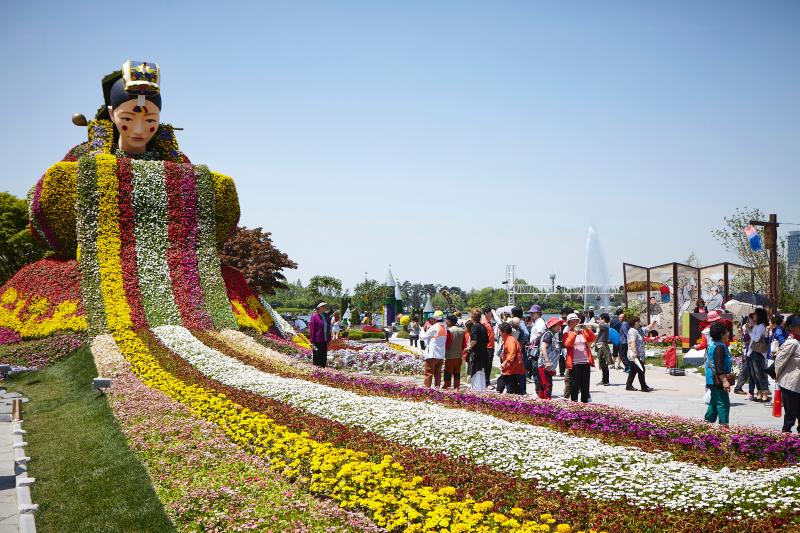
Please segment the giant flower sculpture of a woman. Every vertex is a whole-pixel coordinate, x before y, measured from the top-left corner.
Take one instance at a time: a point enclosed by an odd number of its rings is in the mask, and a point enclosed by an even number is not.
[[[24,338],[47,336],[59,330],[88,330],[91,336],[112,332],[122,324],[131,332],[168,325],[211,331],[243,326],[263,332],[275,327],[271,314],[259,302],[238,271],[220,266],[218,249],[235,228],[239,218],[239,203],[233,179],[192,162],[180,151],[173,126],[161,122],[162,101],[159,66],[155,63],[128,61],[120,69],[102,79],[104,102],[93,120],[87,122],[88,140],[70,149],[62,161],[51,166],[29,192],[30,227],[34,236],[53,252],[50,257],[21,269],[0,291],[0,327],[4,332]]]

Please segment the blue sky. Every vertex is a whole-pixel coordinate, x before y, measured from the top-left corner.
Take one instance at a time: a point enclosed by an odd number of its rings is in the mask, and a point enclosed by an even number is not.
[[[91,115],[101,102],[100,78],[129,58],[159,62],[162,69],[163,119],[186,129],[178,139],[190,158],[236,178],[242,209],[242,223],[272,231],[275,243],[301,265],[290,280],[328,272],[351,286],[365,275],[383,280],[388,262],[400,279],[474,287],[499,284],[509,262],[529,281],[547,283],[551,270],[565,283],[582,281],[587,226],[595,225],[613,282],[620,281],[622,261],[646,265],[684,259],[693,249],[704,264],[732,259],[709,233],[737,207],[758,207],[786,221],[800,222],[797,188],[800,156],[800,2],[235,2],[186,2],[80,3],[3,1],[0,5],[0,106],[6,125],[0,130],[1,188],[21,197],[49,165],[86,137],[68,118],[76,111]]]

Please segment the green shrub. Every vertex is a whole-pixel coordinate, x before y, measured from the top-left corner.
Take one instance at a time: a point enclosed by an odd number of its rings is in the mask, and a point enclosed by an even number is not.
[[[294,307],[275,307],[274,309],[277,313],[282,314],[287,314],[294,315],[311,313],[311,309],[298,308]]]
[[[408,331],[398,331],[397,333],[397,337],[400,338],[404,339],[408,339],[410,335]]]
[[[348,338],[352,340],[360,340],[364,337],[362,331],[357,329],[350,329],[352,330],[348,330]]]

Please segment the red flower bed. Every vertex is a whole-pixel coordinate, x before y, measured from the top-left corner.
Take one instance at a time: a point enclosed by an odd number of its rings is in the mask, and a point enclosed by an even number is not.
[[[44,297],[50,302],[50,308],[40,317],[45,318],[52,317],[53,312],[58,304],[65,301],[78,301],[78,308],[74,314],[79,316],[84,314],[83,306],[81,302],[81,292],[80,288],[81,276],[77,261],[73,259],[67,260],[63,259],[47,258],[25,266],[18,271],[0,290],[0,295],[5,294],[9,288],[15,289],[20,297],[26,298],[32,296]],[[6,305],[6,309],[13,310],[14,305]]]

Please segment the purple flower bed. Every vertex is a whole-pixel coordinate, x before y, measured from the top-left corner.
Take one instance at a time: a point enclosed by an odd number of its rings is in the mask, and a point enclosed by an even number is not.
[[[645,440],[659,444],[676,446],[682,449],[721,455],[733,453],[760,462],[771,461],[790,464],[796,463],[800,454],[800,436],[753,428],[740,427],[725,429],[688,418],[633,411],[615,407],[540,400],[536,398],[511,398],[505,395],[477,394],[471,392],[438,390],[405,383],[382,381],[366,376],[350,375],[333,370],[314,368],[311,375],[320,381],[364,391],[373,394],[393,396],[422,401],[433,401],[457,406],[478,408],[520,416],[533,422],[549,424],[559,428],[594,433],[607,437],[611,435],[623,440],[630,439],[640,441]]]
[[[57,333],[50,337],[0,346],[0,363],[23,367],[40,369],[56,362],[86,344],[85,335],[76,333]]]

